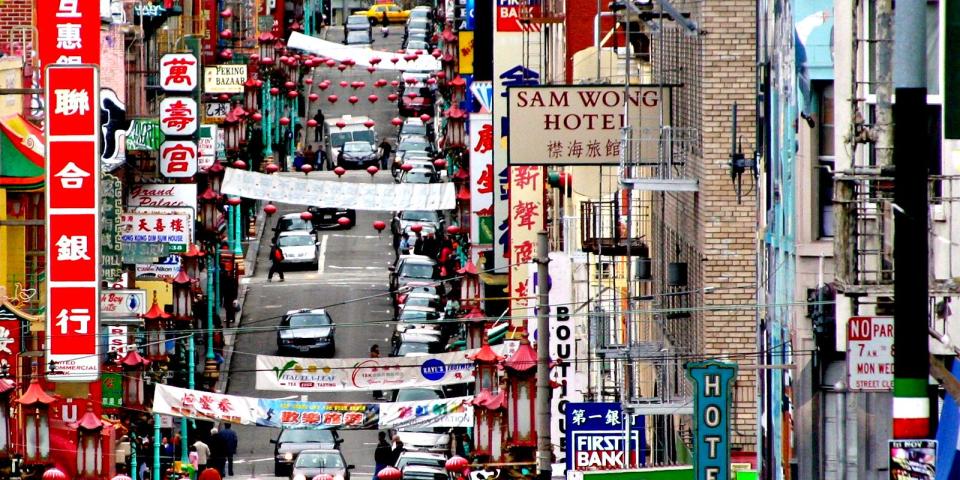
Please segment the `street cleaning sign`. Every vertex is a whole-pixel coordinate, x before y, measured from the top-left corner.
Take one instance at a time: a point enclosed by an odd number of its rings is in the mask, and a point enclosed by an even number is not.
[[[891,391],[893,387],[893,333],[894,329],[893,317],[851,317],[847,326],[848,352],[847,356],[848,366],[848,384],[851,390],[860,391]]]
[[[730,480],[730,446],[729,441],[730,421],[729,417],[730,393],[737,370],[736,364],[725,363],[712,360],[700,362],[691,362],[686,365],[687,373],[694,385],[694,446],[695,458],[694,464],[695,480]]]
[[[614,470],[628,468],[624,461],[626,453],[625,445],[626,433],[624,415],[620,403],[567,403],[566,408],[566,463],[568,471],[591,471]],[[644,417],[631,415],[629,451],[630,467],[646,464],[646,446],[644,434]]]

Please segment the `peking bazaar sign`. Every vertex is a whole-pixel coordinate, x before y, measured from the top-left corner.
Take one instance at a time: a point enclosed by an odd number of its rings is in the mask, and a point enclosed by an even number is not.
[[[34,2],[36,17],[39,61],[43,67],[55,64],[100,64],[100,0],[41,0]]]
[[[62,382],[91,382],[98,380],[99,370],[98,344],[99,324],[100,235],[99,216],[99,69],[92,65],[52,65],[45,68],[46,142],[47,161],[46,178],[46,271],[46,343],[48,380]]]
[[[548,86],[521,86],[508,88],[508,114],[511,124],[524,125],[524,142],[508,142],[508,160],[510,165],[619,165],[621,157],[622,128],[626,126],[625,103],[629,103],[630,123],[635,130],[656,132],[641,137],[649,137],[653,141],[641,142],[639,153],[634,155],[641,161],[658,161],[658,144],[661,108],[665,121],[669,121],[670,103],[670,89],[661,86],[638,85],[630,89],[629,95],[625,95],[622,86],[600,85],[552,85]]]

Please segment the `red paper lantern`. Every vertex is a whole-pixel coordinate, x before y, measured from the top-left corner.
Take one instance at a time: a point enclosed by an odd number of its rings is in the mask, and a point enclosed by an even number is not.
[[[348,97],[348,102],[352,104],[356,104],[359,100],[360,99],[356,96],[350,95],[352,96]]]
[[[337,66],[337,69],[342,72],[347,68],[347,66],[343,64],[341,64]]]
[[[314,81],[313,78],[309,77],[308,77],[304,79],[304,83],[308,85],[312,85]]]
[[[334,67],[338,64],[337,63],[335,60],[331,59],[327,59],[325,63],[328,67]]]
[[[225,60],[232,60],[234,55],[232,50],[230,49],[225,49],[220,52],[220,57]]]
[[[367,97],[367,98],[370,103],[376,103],[379,99],[378,95],[372,94]]]
[[[257,112],[253,114],[252,115],[252,119],[255,121],[261,121],[263,117],[261,113]]]
[[[392,102],[396,101],[399,97],[396,93],[389,93],[387,97],[390,102]]]
[[[246,164],[243,160],[239,160],[234,161],[232,165],[233,165],[234,168],[241,169],[246,169],[247,165]]]
[[[399,62],[399,57],[392,57],[390,60],[391,62],[395,64]]]
[[[350,58],[347,58],[343,60],[342,63],[347,65],[350,66],[354,66],[356,63],[356,61]]]
[[[372,165],[367,168],[367,172],[372,176],[374,176],[378,171],[379,173],[379,168],[376,166],[372,166]]]
[[[279,171],[279,167],[277,164],[273,163],[268,163],[265,167],[265,171],[269,174],[275,173]]]
[[[284,87],[289,90],[292,89],[293,89],[297,86],[296,85],[295,83],[291,81],[288,81],[284,83]]]
[[[432,117],[428,114],[424,114],[426,113],[422,114],[419,117],[423,123],[428,123],[431,119]]]
[[[263,81],[259,79],[256,79],[254,83],[256,88],[261,88],[263,84]]]
[[[300,170],[306,174],[311,173],[309,172],[313,171],[313,167],[311,164],[307,163],[308,164],[303,164],[300,168]]]
[[[278,209],[275,204],[269,203],[263,207],[263,211],[268,215],[272,215],[276,213]]]
[[[446,75],[445,72],[441,71],[440,71],[436,73],[436,77],[441,80],[445,79]]]
[[[406,95],[408,98],[413,99],[417,97],[418,96],[417,92],[411,91],[412,92],[408,92]]]
[[[220,12],[220,16],[226,19],[232,17],[233,15],[232,9],[229,7],[226,8]]]
[[[290,98],[295,98],[299,95],[297,91],[293,90],[291,90],[287,92],[287,96]]]
[[[260,60],[260,63],[263,65],[269,66],[274,64],[275,62],[273,58],[271,57],[265,57]]]
[[[312,128],[317,126],[317,121],[313,119],[309,119],[307,122],[307,126]]]
[[[410,171],[413,169],[413,165],[408,163],[405,163],[401,165],[400,168],[405,171]]]
[[[325,90],[330,87],[328,82],[324,81],[320,83],[319,82],[318,86],[321,90]]]
[[[447,161],[444,159],[440,158],[433,161],[434,166],[438,169],[443,169],[447,167]]]
[[[308,99],[309,101],[314,102],[318,100],[319,99],[319,95],[316,93],[312,93],[308,95]]]
[[[343,80],[339,82],[340,87],[342,88],[346,88],[349,84],[347,81]]]
[[[377,474],[377,478],[380,480],[401,480],[402,476],[403,475],[401,471],[391,466],[388,466],[381,470]]]
[[[421,224],[415,224],[411,226],[410,225],[410,230],[415,233],[418,233],[422,231],[423,227]]]
[[[381,58],[377,57],[374,57],[369,59],[369,63],[372,65],[376,65],[380,63],[381,62]]]
[[[368,65],[367,70],[370,74],[372,74],[376,71],[376,67],[370,66],[369,67]]]
[[[311,212],[307,211],[305,211],[300,214],[300,218],[303,220],[307,221],[311,220],[313,216]]]
[[[330,103],[336,103],[338,99],[338,96],[334,94],[330,95],[327,98]]]
[[[446,232],[450,235],[456,235],[460,233],[460,227],[456,225],[451,225],[446,228]]]
[[[351,225],[351,221],[349,218],[345,217],[342,217],[338,218],[337,223],[342,227],[348,227]]]
[[[386,223],[382,221],[378,220],[373,222],[373,228],[375,228],[378,232],[382,232],[386,227]]]
[[[230,95],[225,93],[219,95],[218,98],[221,102],[226,102],[230,100]]]
[[[242,202],[242,198],[237,196],[232,196],[227,199],[227,203],[232,206],[236,206],[241,204]]]
[[[425,83],[429,85],[432,85],[436,84],[437,80],[436,79],[431,77],[431,78],[426,79]]]
[[[400,83],[398,80],[391,80],[390,83],[390,85],[394,87],[398,87]]]
[[[290,118],[286,117],[282,117],[279,119],[279,123],[284,126],[288,126],[291,122]]]
[[[371,120],[368,120],[364,122],[363,125],[368,128],[373,128],[375,125],[375,121]]]
[[[279,94],[279,88],[275,87],[271,87],[269,91],[271,95],[275,95]]]
[[[337,121],[335,125],[339,128],[343,129],[346,125],[346,123],[344,121],[340,120],[341,121]]]
[[[346,172],[346,170],[342,167],[339,166],[333,169],[334,173],[339,177],[342,177]]]
[[[445,469],[449,472],[459,474],[468,468],[469,462],[463,457],[456,455],[447,460],[445,463]]]
[[[402,125],[403,124],[403,120],[402,119],[398,117],[393,117],[395,118],[391,119],[391,124],[396,127],[398,127]]]

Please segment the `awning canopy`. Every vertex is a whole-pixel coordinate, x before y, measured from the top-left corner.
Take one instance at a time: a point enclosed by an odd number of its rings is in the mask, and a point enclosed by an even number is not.
[[[9,190],[34,190],[42,188],[44,181],[44,153],[43,134],[40,128],[26,121],[21,115],[17,114],[0,119],[0,188],[5,188]]]

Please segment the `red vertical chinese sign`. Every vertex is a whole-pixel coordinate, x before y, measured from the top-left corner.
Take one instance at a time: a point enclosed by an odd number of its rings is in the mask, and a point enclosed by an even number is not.
[[[46,140],[47,164],[46,175],[47,275],[46,342],[48,381],[90,382],[98,379],[99,365],[98,331],[99,327],[99,191],[99,69],[92,65],[51,65],[45,68]]]
[[[510,306],[514,324],[525,325],[524,315],[534,316],[533,307],[536,303],[534,299],[533,281],[531,277],[529,265],[536,260],[537,234],[544,229],[546,216],[544,197],[544,168],[537,166],[509,166],[509,242],[507,250],[509,257]]]
[[[100,0],[42,0],[35,2],[38,40],[38,54],[42,67],[57,64],[89,64],[98,65],[100,61]]]

